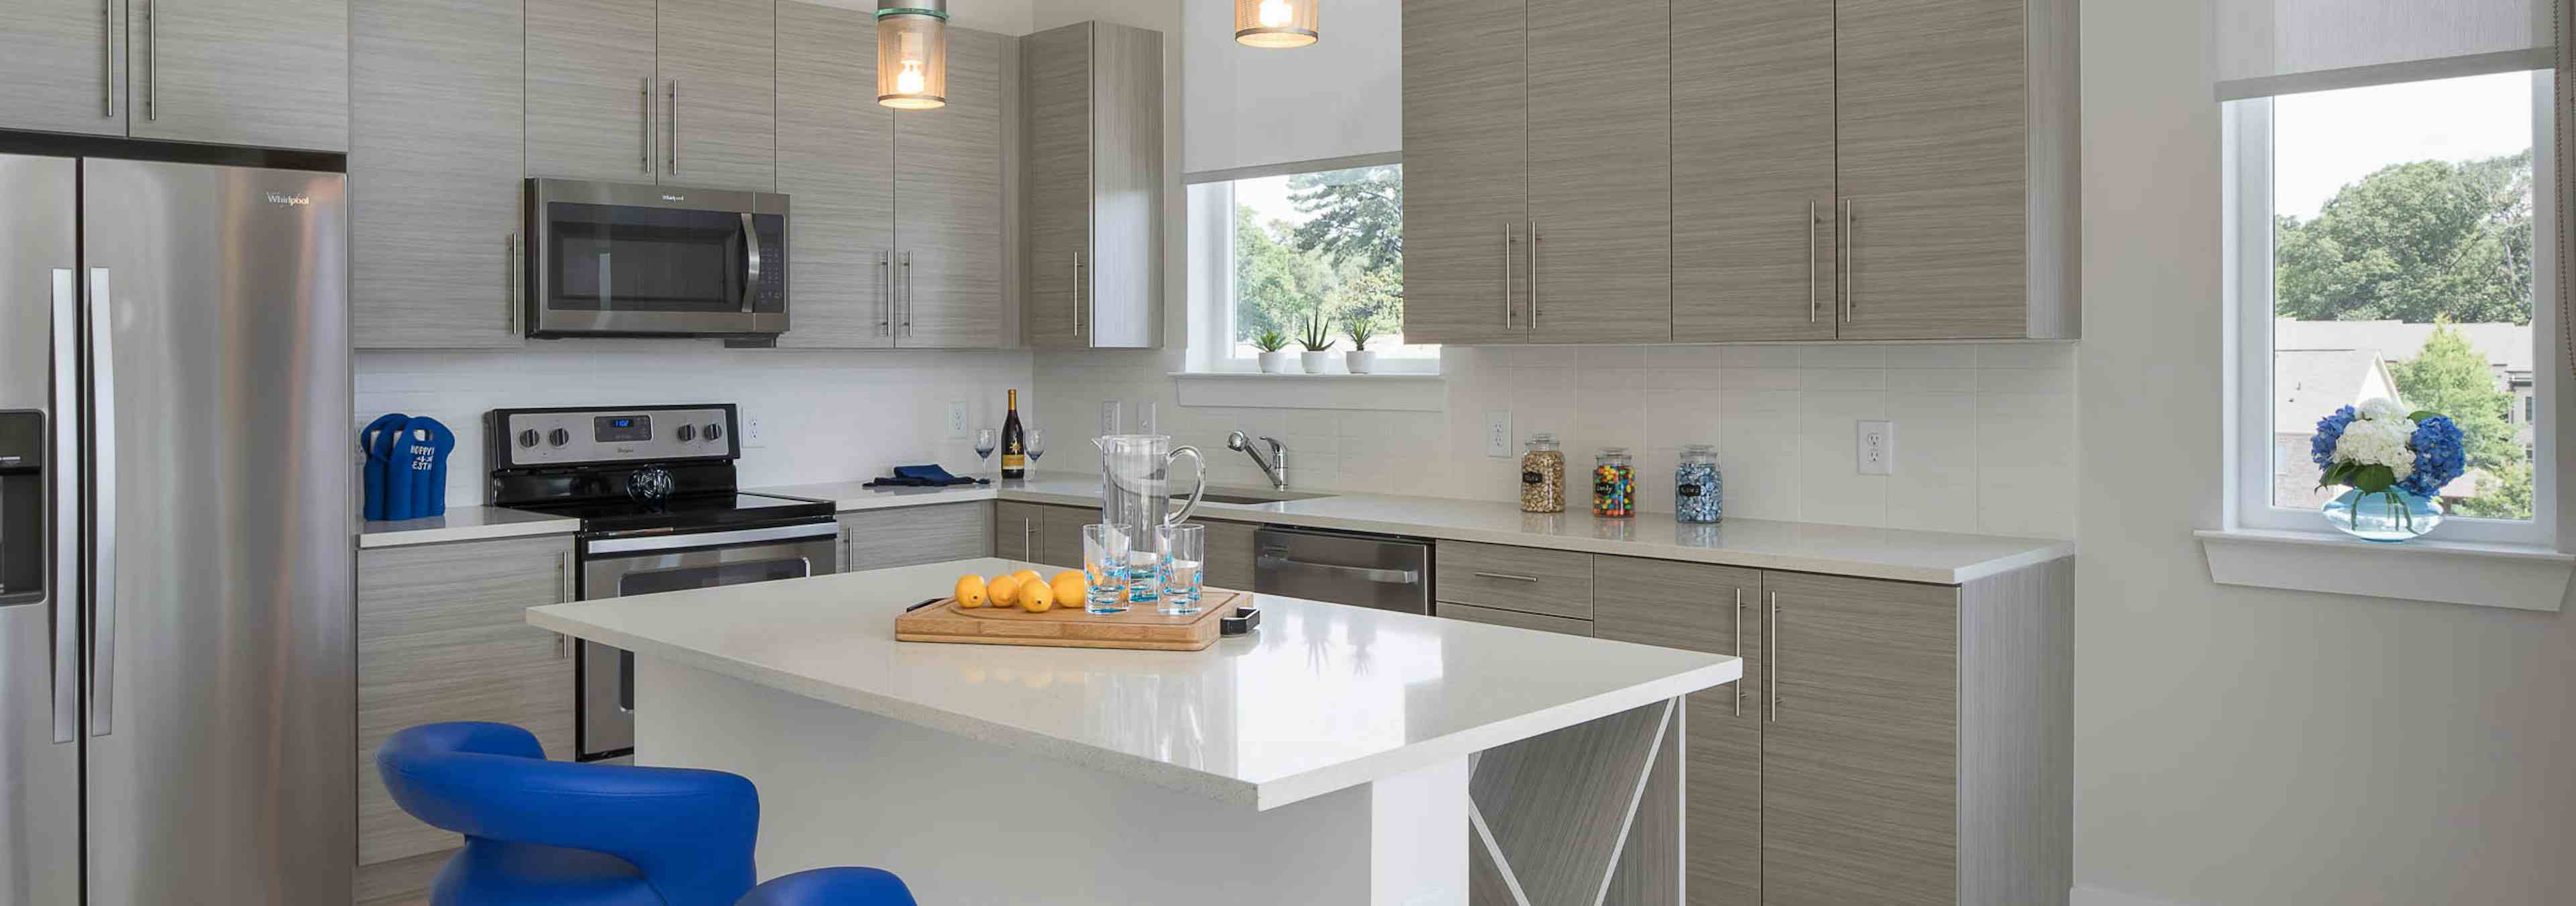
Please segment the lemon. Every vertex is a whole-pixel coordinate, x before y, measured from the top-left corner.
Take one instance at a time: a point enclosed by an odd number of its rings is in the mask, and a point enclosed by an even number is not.
[[[1040,573],[1032,569],[1023,569],[1010,574],[1014,577],[1019,579],[1023,584],[1036,583],[1041,583],[1045,581]]]
[[[967,574],[957,579],[954,588],[954,596],[962,608],[980,608],[986,604],[988,591],[985,579],[981,575]]]
[[[987,588],[989,602],[995,607],[1008,607],[1017,604],[1020,596],[1021,580],[1012,575],[1000,575],[992,578],[989,582]]]
[[[1019,591],[1019,603],[1023,610],[1032,613],[1041,613],[1050,609],[1054,602],[1054,595],[1050,587],[1043,582],[1031,581],[1021,584]]]
[[[1069,608],[1079,606],[1085,599],[1087,588],[1083,572],[1078,571],[1065,571],[1058,574],[1051,580],[1050,587],[1054,600],[1061,606]]]

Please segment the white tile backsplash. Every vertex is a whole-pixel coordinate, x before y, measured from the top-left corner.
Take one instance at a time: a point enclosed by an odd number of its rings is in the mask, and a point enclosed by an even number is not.
[[[1718,445],[1729,515],[1946,531],[2071,538],[2074,528],[2075,363],[2071,344],[2000,344],[1539,347],[1452,348],[1444,352],[1448,405],[1439,413],[1362,410],[1282,410],[1212,406],[1173,411],[1169,355],[1101,352],[1039,355],[1032,369],[1046,406],[1093,412],[1102,399],[1161,399],[1173,434],[1207,452],[1216,482],[1251,485],[1263,479],[1245,457],[1222,446],[1227,430],[1277,436],[1289,444],[1293,485],[1299,488],[1505,500],[1516,499],[1516,463],[1483,453],[1484,413],[1495,408],[1511,411],[1515,452],[1531,432],[1557,432],[1573,471],[1587,469],[1601,446],[1630,446],[1636,457],[1641,497],[1650,511],[1668,511],[1677,449],[1688,442]],[[1897,469],[1888,477],[1856,474],[1854,420],[1886,417],[1898,425]],[[1089,470],[1097,458],[1068,446],[1063,468]]]

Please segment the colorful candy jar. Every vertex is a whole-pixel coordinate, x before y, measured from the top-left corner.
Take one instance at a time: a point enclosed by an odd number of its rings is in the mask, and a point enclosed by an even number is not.
[[[1625,447],[1604,448],[1597,456],[1594,474],[1594,515],[1600,517],[1629,517],[1635,513],[1635,479],[1633,462]]]
[[[1722,482],[1713,445],[1693,444],[1683,446],[1675,476],[1675,512],[1677,521],[1685,523],[1714,523],[1720,521],[1722,514]]]

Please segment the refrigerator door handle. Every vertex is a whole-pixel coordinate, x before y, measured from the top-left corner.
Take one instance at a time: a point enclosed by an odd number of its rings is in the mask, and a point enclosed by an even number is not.
[[[91,423],[93,442],[91,458],[95,536],[92,545],[90,729],[92,736],[107,736],[112,731],[117,573],[115,399],[110,270],[102,267],[90,268],[89,332]]]
[[[78,387],[79,292],[77,271],[69,267],[52,270],[52,350],[53,362],[51,438],[53,442],[52,503],[55,523],[52,532],[53,578],[48,587],[53,625],[52,676],[52,742],[59,744],[74,742],[78,736],[80,681],[80,568],[81,564],[79,482],[80,445]]]

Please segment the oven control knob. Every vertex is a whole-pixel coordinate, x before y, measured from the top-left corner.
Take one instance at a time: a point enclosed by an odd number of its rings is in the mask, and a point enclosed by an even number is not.
[[[676,440],[685,443],[694,440],[696,433],[695,426],[684,424],[676,428]]]
[[[518,445],[524,448],[534,447],[539,441],[539,433],[533,429],[525,429],[517,435]]]
[[[626,491],[631,499],[647,504],[658,504],[668,497],[674,488],[675,482],[673,477],[666,469],[657,466],[641,469],[629,474]]]
[[[568,444],[571,438],[569,431],[561,428],[556,428],[547,436],[551,446],[562,447]]]
[[[703,427],[703,433],[707,440],[711,442],[721,440],[725,431],[720,423],[709,423]]]

